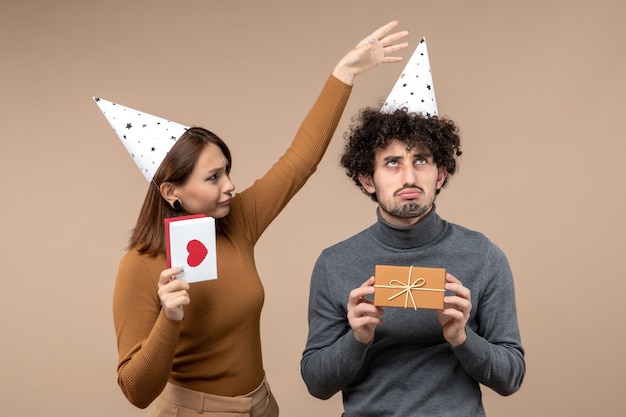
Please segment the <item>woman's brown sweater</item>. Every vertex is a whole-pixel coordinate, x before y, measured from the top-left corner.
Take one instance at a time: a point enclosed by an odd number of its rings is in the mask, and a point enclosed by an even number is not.
[[[135,250],[128,251],[120,262],[113,298],[113,309],[119,356],[118,382],[127,399],[137,407],[145,408],[157,397],[168,382],[193,390],[224,396],[235,396],[248,393],[260,384],[264,376],[260,337],[260,315],[264,300],[264,290],[255,266],[254,246],[263,232],[313,173],[325,152],[340,119],[352,88],[330,75],[317,100],[300,127],[290,147],[266,174],[232,199],[230,215],[218,221],[217,252],[218,280],[192,283],[189,291],[191,302],[185,309],[185,319],[180,322],[170,320],[162,313],[157,291],[160,272],[166,268],[165,254],[155,257],[140,254]]]

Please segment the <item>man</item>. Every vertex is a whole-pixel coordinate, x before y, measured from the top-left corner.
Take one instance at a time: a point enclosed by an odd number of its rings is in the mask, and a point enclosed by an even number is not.
[[[512,273],[504,253],[483,235],[443,220],[436,212],[435,198],[456,170],[456,160],[461,154],[458,128],[451,120],[402,109],[387,112],[366,108],[349,131],[341,163],[355,183],[378,204],[376,223],[358,234],[323,251],[315,264],[310,287],[308,339],[301,363],[301,373],[310,393],[324,400],[342,391],[345,417],[418,416],[484,417],[480,385],[487,386],[502,395],[510,395],[519,389],[525,373],[524,353],[518,327]],[[421,266],[447,269],[444,308],[440,310],[374,306],[372,299],[375,290],[375,265]]]

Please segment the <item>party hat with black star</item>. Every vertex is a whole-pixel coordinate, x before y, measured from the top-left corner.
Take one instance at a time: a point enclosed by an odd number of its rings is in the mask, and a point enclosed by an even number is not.
[[[431,70],[425,38],[422,38],[392,89],[392,90],[380,110],[385,113],[390,113],[399,108],[407,108],[409,112],[421,113],[427,116],[432,116],[438,114],[434,88]]]
[[[172,146],[188,128],[187,126],[105,100],[97,97],[93,98],[146,179],[150,182],[159,166]]]

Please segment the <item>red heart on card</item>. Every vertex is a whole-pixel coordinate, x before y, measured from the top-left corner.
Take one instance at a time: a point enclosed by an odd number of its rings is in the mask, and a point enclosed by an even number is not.
[[[194,239],[189,241],[187,245],[188,256],[187,259],[187,264],[192,267],[195,267],[201,264],[204,260],[208,253],[208,251],[204,244],[198,240]]]

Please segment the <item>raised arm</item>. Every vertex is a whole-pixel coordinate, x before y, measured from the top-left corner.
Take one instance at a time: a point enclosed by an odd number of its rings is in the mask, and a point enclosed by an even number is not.
[[[398,43],[398,40],[408,35],[408,30],[387,35],[398,23],[394,21],[379,28],[366,37],[344,55],[335,66],[332,74],[328,78],[318,98],[300,126],[291,145],[271,169],[252,186],[237,195],[231,210],[231,217],[239,216],[239,220],[247,225],[248,239],[255,243],[268,226],[316,170],[333,136],[346,106],[355,76],[383,63],[401,62],[404,58],[387,55],[406,47],[408,43]]]

